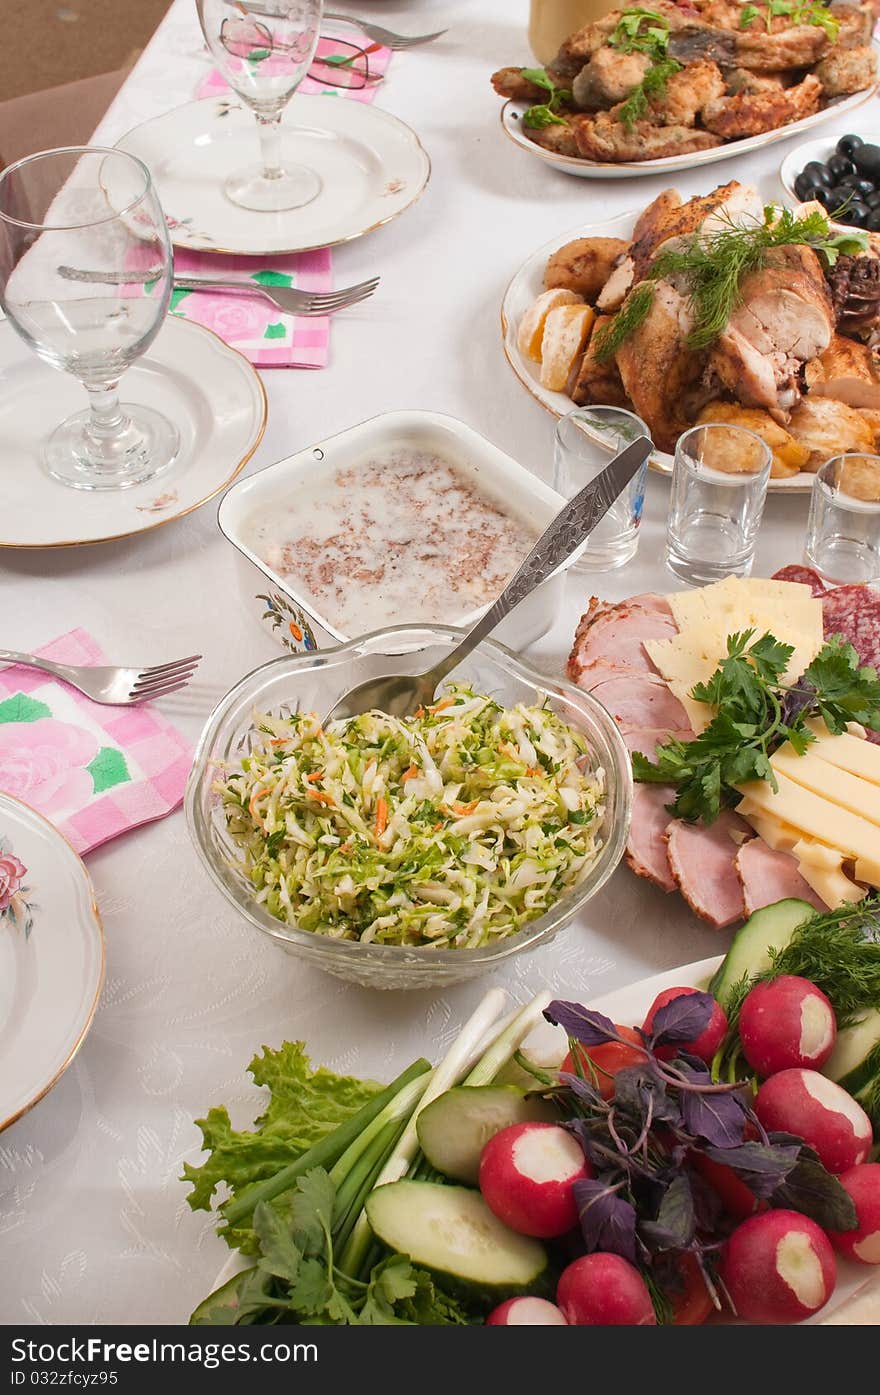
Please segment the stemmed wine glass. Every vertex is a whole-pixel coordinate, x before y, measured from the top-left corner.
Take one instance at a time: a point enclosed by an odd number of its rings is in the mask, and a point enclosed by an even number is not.
[[[120,489],[140,484],[171,466],[181,445],[177,427],[159,412],[145,406],[119,402],[118,386],[121,376],[155,339],[167,312],[172,286],[172,253],[166,223],[146,166],[137,158],[112,148],[72,147],[43,152],[24,158],[0,173],[0,303],[14,329],[43,361],[80,379],[89,394],[89,407],[59,425],[44,442],[44,462],[50,474],[67,485],[86,490]]]
[[[252,109],[257,117],[262,163],[231,173],[223,187],[231,201],[250,210],[281,211],[304,206],[315,198],[323,187],[319,175],[312,168],[286,161],[282,153],[281,114],[310,68],[318,42],[323,9],[322,0],[196,0],[198,15],[208,47],[226,81]]]

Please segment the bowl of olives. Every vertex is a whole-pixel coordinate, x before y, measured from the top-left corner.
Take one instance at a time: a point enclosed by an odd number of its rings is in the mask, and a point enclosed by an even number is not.
[[[804,143],[788,155],[780,167],[780,178],[787,193],[799,203],[814,201],[820,203],[839,224],[880,232],[880,145],[853,133],[842,135],[836,143],[826,139]]]

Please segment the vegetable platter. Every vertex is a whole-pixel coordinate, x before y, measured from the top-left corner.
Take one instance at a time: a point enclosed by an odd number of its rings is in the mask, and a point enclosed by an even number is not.
[[[789,899],[754,914],[737,935],[729,953],[652,977],[583,1006],[544,994],[504,1017],[504,993],[491,989],[438,1066],[417,1060],[388,1087],[311,1070],[300,1043],[267,1050],[250,1066],[254,1078],[273,1092],[254,1133],[232,1131],[225,1109],[213,1109],[201,1123],[208,1159],[185,1169],[192,1207],[210,1209],[216,1187],[232,1189],[219,1209],[225,1238],[237,1251],[191,1319],[195,1325],[303,1321],[323,1324],[694,1325],[707,1321],[847,1322],[847,1304],[880,1264],[880,1167],[868,1161],[880,1110],[880,910],[870,936],[842,916],[831,930],[807,904]],[[759,1083],[754,1060],[773,1073]]]

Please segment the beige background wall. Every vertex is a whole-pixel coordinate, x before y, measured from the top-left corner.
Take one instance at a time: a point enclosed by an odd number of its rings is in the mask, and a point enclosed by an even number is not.
[[[0,102],[29,93],[121,68],[143,48],[169,6],[170,0],[0,0]]]

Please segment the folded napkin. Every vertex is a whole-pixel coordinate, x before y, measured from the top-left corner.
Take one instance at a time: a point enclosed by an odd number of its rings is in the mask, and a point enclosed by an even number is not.
[[[256,367],[323,368],[329,361],[330,317],[296,317],[279,313],[261,296],[186,291],[175,287],[171,304],[172,313],[206,326],[246,356]],[[176,249],[175,268],[181,275],[223,276],[314,291],[329,291],[333,288],[331,251],[326,249],[290,256],[266,257],[229,256]],[[343,97],[363,102],[372,102],[378,83],[359,89],[329,88],[307,76],[298,89],[299,93]],[[201,99],[230,91],[220,73],[214,69],[199,86],[195,95]],[[380,76],[387,70],[392,51],[383,47],[369,46],[370,71]],[[332,56],[339,49],[332,38],[321,38],[317,52],[320,57]]]
[[[130,829],[168,814],[181,803],[192,760],[191,748],[171,724],[151,705],[113,707],[98,705],[68,685],[38,670],[13,666],[0,671],[0,790],[32,806],[52,822],[80,854],[84,853]],[[37,650],[37,655],[60,663],[98,665],[107,661],[92,635],[78,628]]]

